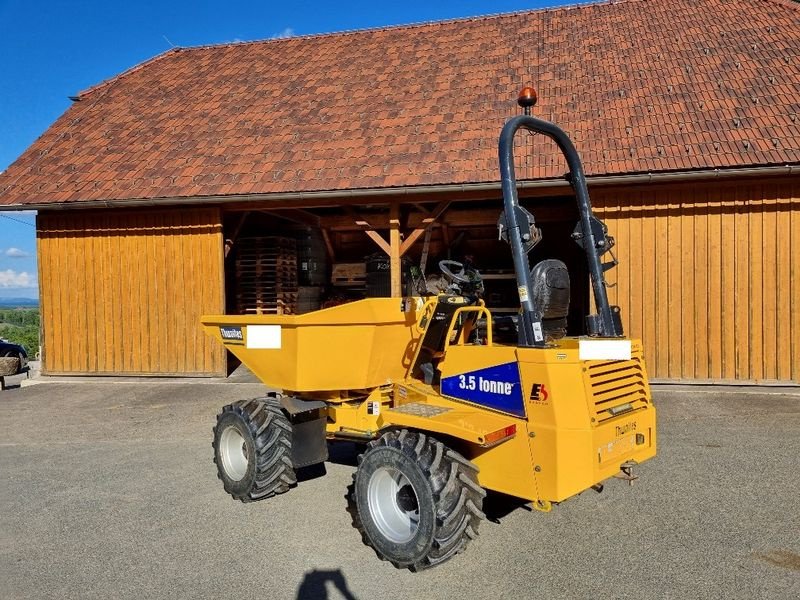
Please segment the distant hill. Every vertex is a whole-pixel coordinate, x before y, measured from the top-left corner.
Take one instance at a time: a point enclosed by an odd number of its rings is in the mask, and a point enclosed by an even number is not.
[[[32,307],[39,307],[39,299],[23,298],[0,298],[0,308]]]

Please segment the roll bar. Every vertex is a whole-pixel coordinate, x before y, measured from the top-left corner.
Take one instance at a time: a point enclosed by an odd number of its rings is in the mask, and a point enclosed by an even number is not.
[[[593,215],[584,173],[578,153],[566,133],[553,123],[527,115],[520,115],[510,119],[503,128],[499,142],[499,160],[508,240],[511,246],[521,306],[521,312],[518,329],[520,346],[531,347],[545,347],[545,341],[542,326],[542,315],[538,314],[530,294],[532,286],[528,253],[532,246],[525,249],[525,242],[530,236],[528,229],[521,231],[520,217],[527,213],[519,206],[513,157],[513,138],[520,128],[548,136],[556,143],[567,161],[569,171],[566,177],[575,192],[580,220],[573,237],[584,249],[589,270],[598,315],[587,315],[587,327],[590,334],[600,337],[621,337],[623,333],[618,307],[609,305],[603,274],[604,268],[599,256],[613,245],[613,239],[607,236],[605,226]]]

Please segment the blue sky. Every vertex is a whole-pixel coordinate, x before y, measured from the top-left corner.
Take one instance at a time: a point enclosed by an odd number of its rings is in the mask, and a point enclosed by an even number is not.
[[[0,56],[4,57],[0,81],[0,171],[6,169],[70,104],[68,97],[174,46],[187,46],[329,32],[514,11],[563,4],[560,0],[486,0],[374,2],[301,1],[297,2],[178,0],[139,0],[124,2],[117,0],[0,0]],[[34,215],[27,213],[0,212],[0,297],[37,297]]]

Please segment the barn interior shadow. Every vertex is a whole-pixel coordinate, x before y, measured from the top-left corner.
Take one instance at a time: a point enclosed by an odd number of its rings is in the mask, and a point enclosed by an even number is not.
[[[346,600],[358,600],[349,589],[346,579],[341,569],[331,570],[320,570],[315,569],[306,572],[297,590],[296,600],[325,600],[329,598],[327,584],[329,581],[338,591],[340,596]]]

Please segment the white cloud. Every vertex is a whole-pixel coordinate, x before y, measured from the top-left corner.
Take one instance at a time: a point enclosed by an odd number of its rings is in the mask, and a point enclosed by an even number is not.
[[[36,289],[38,286],[36,279],[36,277],[26,272],[17,272],[10,269],[4,271],[0,271],[0,288],[13,289]]]
[[[25,258],[30,256],[29,253],[14,247],[6,249],[5,254],[6,256],[12,258]]]
[[[288,27],[278,33],[273,34],[269,39],[283,39],[293,37],[295,36],[295,31],[290,27]]]

